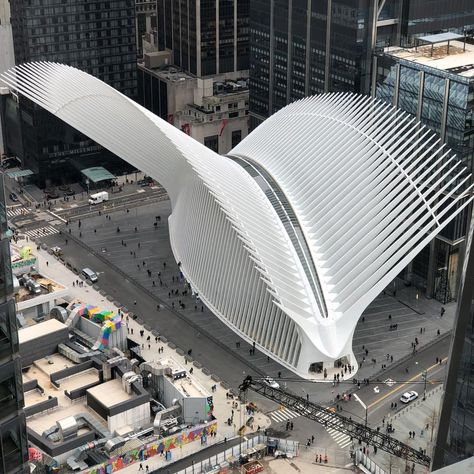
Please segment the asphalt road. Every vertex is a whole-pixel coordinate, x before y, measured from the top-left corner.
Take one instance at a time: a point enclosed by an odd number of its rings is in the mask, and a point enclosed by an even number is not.
[[[408,361],[384,372],[379,381],[373,381],[368,385],[362,385],[360,390],[355,392],[360,399],[367,407],[369,427],[381,426],[382,420],[388,418],[402,409],[404,405],[400,400],[401,395],[408,391],[416,391],[422,399],[425,386],[423,375],[427,371],[426,392],[444,382],[446,367],[446,359],[449,352],[450,339],[448,335],[438,342],[427,348],[418,352]],[[343,413],[363,422],[365,418],[365,411],[361,404],[352,396],[350,401],[338,403],[343,407]],[[343,394],[344,386],[340,386],[339,393]],[[398,403],[396,408],[391,407],[391,403]],[[442,363],[436,362],[437,357]],[[353,388],[350,383],[348,388]]]

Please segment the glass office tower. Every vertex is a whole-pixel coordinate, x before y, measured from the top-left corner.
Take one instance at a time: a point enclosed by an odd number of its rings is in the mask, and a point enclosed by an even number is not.
[[[322,92],[345,91],[369,93],[370,89],[372,54],[380,46],[412,44],[415,35],[447,30],[468,31],[474,27],[474,2],[470,0],[386,0],[380,12],[373,6],[382,3],[368,0],[252,0],[250,7],[250,113],[252,121],[252,128],[279,109],[297,99]]]
[[[431,57],[431,46],[420,46],[416,48],[404,48],[390,47],[374,57],[373,95],[382,100],[412,115],[439,135],[441,140],[453,150],[459,160],[472,172],[474,171],[474,83],[472,59],[474,54],[474,38],[466,38],[466,43],[459,41],[452,42],[449,51],[453,54],[448,54],[446,42],[434,45],[435,56]],[[457,297],[466,234],[468,229],[470,213],[470,208],[464,211],[439,234],[427,248],[416,257],[408,270],[412,275],[409,280],[426,290],[427,294],[446,304]]]
[[[24,401],[23,397],[21,365],[16,321],[15,304],[13,297],[13,287],[9,246],[10,233],[7,224],[3,175],[0,175],[0,182],[0,472],[6,474],[23,474],[30,472],[28,462],[28,450],[26,432],[26,423],[23,411]]]
[[[174,64],[191,74],[200,77],[245,70],[248,70],[249,50],[249,37],[248,33],[249,11],[249,0],[158,0],[158,46],[160,50],[169,49],[174,51]]]
[[[432,469],[435,470],[447,465],[450,465],[474,455],[474,245],[471,225],[470,238],[468,244],[459,295],[456,319],[448,362],[448,372],[444,387],[445,391],[440,415],[438,431],[433,454]]]
[[[62,0],[10,0],[13,37],[16,64],[35,61],[52,61],[74,66],[97,77],[131,98],[137,98],[137,57],[135,27],[135,4],[133,0]],[[3,108],[6,131],[4,137],[6,152],[19,157],[24,167],[32,170],[39,185],[43,187],[81,180],[80,169],[100,165],[105,167],[115,174],[131,169],[127,164],[78,132],[22,97],[19,102],[11,97]]]

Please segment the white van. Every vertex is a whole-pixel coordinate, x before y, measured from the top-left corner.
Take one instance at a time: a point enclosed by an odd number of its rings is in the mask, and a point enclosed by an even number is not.
[[[82,270],[82,274],[93,283],[97,282],[98,281],[98,277],[96,273],[89,268],[85,268]]]
[[[93,194],[89,197],[89,204],[93,205],[101,203],[109,200],[109,197],[108,192],[104,191],[101,192]]]

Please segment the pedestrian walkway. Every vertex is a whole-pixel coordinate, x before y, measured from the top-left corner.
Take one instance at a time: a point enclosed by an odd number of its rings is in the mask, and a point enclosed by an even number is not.
[[[301,415],[285,407],[282,408],[268,413],[267,414],[273,421],[278,422],[283,422],[296,418],[300,416]]]
[[[348,447],[352,442],[351,437],[346,434],[342,433],[335,428],[326,428],[326,430],[333,440],[337,443],[339,447],[344,448]],[[324,420],[328,419],[330,415],[328,414],[329,415],[325,415],[321,418]],[[342,424],[342,421],[339,423]]]
[[[42,237],[59,233],[59,229],[55,227],[50,225],[46,225],[38,228],[26,230],[20,229],[19,230],[20,235],[22,235],[26,236],[31,239],[41,238]]]
[[[19,206],[11,207],[7,209],[7,216],[8,218],[12,218],[18,216],[26,215],[30,211],[24,207],[20,205]]]
[[[394,430],[392,436],[418,450],[422,449],[425,450],[427,455],[431,457],[438,424],[440,407],[443,391],[442,385],[439,385],[427,393],[426,400],[419,399],[409,404],[387,420],[387,423],[391,423]],[[369,456],[382,468],[389,472],[403,472],[406,462],[402,459],[380,450],[375,455],[372,448],[370,448]],[[418,473],[426,472],[425,468],[416,464],[413,472]]]

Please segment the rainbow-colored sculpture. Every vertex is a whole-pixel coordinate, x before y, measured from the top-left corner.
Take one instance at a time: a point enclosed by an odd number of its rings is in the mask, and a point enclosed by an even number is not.
[[[91,305],[79,304],[73,307],[75,308],[80,316],[85,317],[98,324],[102,324],[101,331],[101,340],[99,349],[103,350],[108,348],[110,335],[113,332],[121,328],[122,323],[120,315],[112,311],[100,311],[99,307]]]

